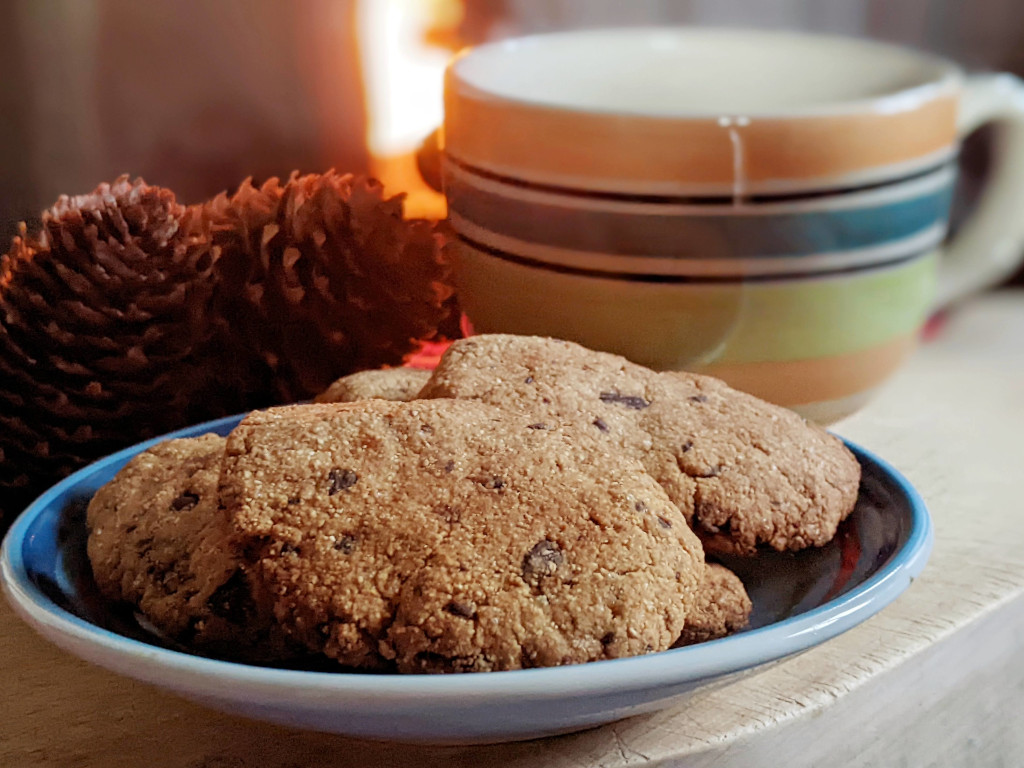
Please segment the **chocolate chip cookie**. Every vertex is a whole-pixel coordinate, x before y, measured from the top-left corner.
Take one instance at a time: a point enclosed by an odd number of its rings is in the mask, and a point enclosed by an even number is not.
[[[674,647],[689,645],[724,637],[747,627],[752,609],[752,603],[741,580],[725,566],[710,562],[705,565],[704,577],[696,606],[688,613],[683,631]]]
[[[337,379],[330,387],[315,398],[316,403],[350,402],[367,399],[378,399],[407,402],[413,400],[431,375],[428,370],[406,367],[397,367],[362,371]]]
[[[349,666],[413,672],[483,671],[570,664],[666,650],[679,637],[703,576],[703,550],[678,509],[637,461],[588,444],[568,427],[483,403],[449,400],[403,402],[369,401],[284,407],[251,414],[228,437],[220,495],[246,544],[246,557],[274,599],[277,620],[306,646]]]
[[[682,511],[709,551],[753,554],[760,545],[786,551],[822,545],[834,536],[838,523],[852,511],[858,492],[860,466],[839,440],[790,411],[732,389],[714,378],[684,373],[657,373],[615,355],[593,351],[571,342],[535,337],[483,335],[454,342],[444,355],[419,397],[472,399],[518,410],[534,421],[574,427],[608,450],[639,459]]]
[[[232,528],[217,501],[217,489],[225,439],[211,433],[200,437],[166,441],[134,457],[112,480],[95,493],[86,513],[89,532],[87,550],[97,585],[105,598],[132,603],[163,635],[202,651],[248,660],[269,661],[289,656],[281,633],[268,626],[271,616],[269,610],[260,610],[241,565]]]

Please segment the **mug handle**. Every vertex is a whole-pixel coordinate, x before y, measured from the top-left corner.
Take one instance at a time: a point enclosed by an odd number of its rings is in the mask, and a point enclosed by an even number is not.
[[[992,174],[979,200],[977,208],[943,251],[939,269],[935,308],[946,306],[972,293],[999,282],[1012,274],[1024,256],[1024,82],[1013,74],[975,74],[966,79],[958,121],[958,135],[961,140],[984,123],[995,122],[999,130],[995,142]]]

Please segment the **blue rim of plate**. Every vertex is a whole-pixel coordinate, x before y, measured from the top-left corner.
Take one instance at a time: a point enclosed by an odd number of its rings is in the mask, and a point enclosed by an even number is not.
[[[934,529],[924,501],[910,482],[889,463],[850,441],[843,440],[860,462],[881,471],[905,497],[911,512],[911,531],[905,543],[878,572],[848,592],[802,614],[729,637],[653,654],[566,666],[456,675],[383,675],[279,669],[249,665],[197,656],[132,639],[95,625],[56,605],[29,580],[20,545],[35,518],[86,476],[102,468],[122,461],[165,440],[211,432],[225,433],[243,417],[236,415],[188,427],[132,446],[97,461],[72,474],[42,494],[15,520],[0,549],[0,579],[18,613],[67,637],[94,644],[120,656],[134,658],[138,664],[187,675],[207,677],[228,684],[282,687],[300,686],[308,692],[331,692],[394,699],[420,695],[449,698],[525,694],[540,698],[595,694],[609,689],[636,690],[707,679],[734,673],[793,655],[853,628],[895,600],[922,571],[933,547]]]

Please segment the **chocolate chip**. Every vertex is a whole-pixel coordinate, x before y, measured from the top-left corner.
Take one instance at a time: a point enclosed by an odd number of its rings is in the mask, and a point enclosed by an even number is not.
[[[331,469],[328,475],[329,485],[328,495],[332,496],[341,491],[350,488],[355,485],[358,480],[358,475],[353,471],[349,469]]]
[[[200,498],[198,495],[190,491],[185,491],[171,501],[170,508],[175,511],[184,511],[192,508],[199,502]]]
[[[709,467],[701,473],[696,474],[695,477],[702,478],[711,478],[716,477],[720,474],[722,467],[719,465],[715,465],[710,467]]]
[[[524,383],[526,384],[530,384],[534,383],[534,377],[532,375],[525,377]]]
[[[661,526],[667,529],[672,527],[672,523],[664,517],[659,515],[657,518],[658,521]]]
[[[637,500],[634,505],[636,512],[644,513],[648,511],[648,508],[645,502],[641,500]]]
[[[688,398],[690,402],[704,403],[708,401],[708,396],[701,394],[693,396],[691,396]]]
[[[477,614],[471,604],[455,601],[450,601],[444,608],[445,611],[453,615],[465,618],[472,618]]]
[[[333,549],[347,555],[352,553],[356,547],[357,538],[349,534],[344,534],[333,544]]]
[[[614,632],[607,632],[600,640],[601,644],[606,647],[614,642],[616,638]]]
[[[302,498],[298,497],[290,497],[287,502],[290,505],[296,505],[300,503]]]
[[[444,470],[446,473],[450,473],[454,470],[455,466],[454,460],[448,460],[444,466]]]
[[[607,433],[610,429],[607,423],[599,417],[593,421],[593,425],[598,428],[602,432]]]
[[[551,402],[550,398],[547,397],[543,397],[542,399],[542,403],[545,404],[551,404]]]
[[[244,624],[252,604],[252,600],[248,584],[242,569],[238,569],[222,584],[216,588],[209,598],[208,603],[212,613],[235,624]]]
[[[426,434],[431,434],[435,431],[432,426],[427,424],[422,424],[420,427],[420,431]]]
[[[693,448],[693,440],[686,440],[681,447],[681,453],[685,453],[689,451]]]
[[[638,395],[624,395],[618,392],[613,391],[611,392],[603,392],[598,396],[603,403],[620,404],[632,409],[641,410],[650,406],[651,402]]]
[[[505,488],[506,484],[502,477],[497,476],[493,476],[482,481],[481,484],[485,488],[493,490],[501,490]]]
[[[564,556],[557,544],[549,540],[545,539],[534,546],[524,557],[522,564],[523,577],[527,582],[534,583],[538,582],[541,578],[554,574],[559,566],[564,563]]]
[[[451,525],[459,521],[461,517],[461,510],[448,504],[444,504],[433,507],[433,513],[440,515],[447,524]]]
[[[528,429],[535,430],[547,430],[547,425],[543,423],[534,423],[536,424],[531,424],[527,426]]]

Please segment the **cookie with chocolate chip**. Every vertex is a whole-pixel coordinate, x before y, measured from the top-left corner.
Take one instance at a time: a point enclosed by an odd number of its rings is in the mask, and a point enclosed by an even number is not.
[[[571,342],[545,338],[495,334],[459,339],[446,352],[419,397],[471,399],[518,410],[532,420],[575,427],[603,448],[640,460],[682,511],[709,551],[753,554],[761,545],[785,551],[823,545],[834,536],[838,523],[853,510],[861,474],[858,462],[839,440],[790,411],[732,389],[717,379],[688,373],[657,373],[613,354],[593,351]]]
[[[679,510],[637,461],[587,444],[570,428],[483,403],[449,400],[403,402],[368,401],[283,407],[250,414],[228,437],[221,483],[221,496],[246,544],[246,558],[274,601],[277,620],[303,644],[348,666],[409,672],[488,671],[571,664],[665,650],[679,637],[703,575],[703,552]]]
[[[315,398],[316,403],[351,402],[368,399],[378,399],[407,402],[415,399],[422,387],[430,377],[429,370],[407,367],[397,367],[362,371],[345,376],[332,383],[330,387]]]
[[[680,647],[725,637],[747,627],[752,609],[752,603],[741,580],[730,570],[721,564],[708,562],[705,566],[704,576],[698,595],[698,601],[688,614],[684,628],[674,647]]]
[[[269,661],[290,656],[281,634],[268,625],[273,615],[254,598],[237,549],[237,540],[223,511],[218,508],[218,480],[226,439],[209,433],[197,438],[168,440],[134,457],[112,480],[97,491],[89,505],[87,515],[88,538],[87,549],[96,584],[107,599],[131,604],[167,637],[201,651],[248,660]]]

